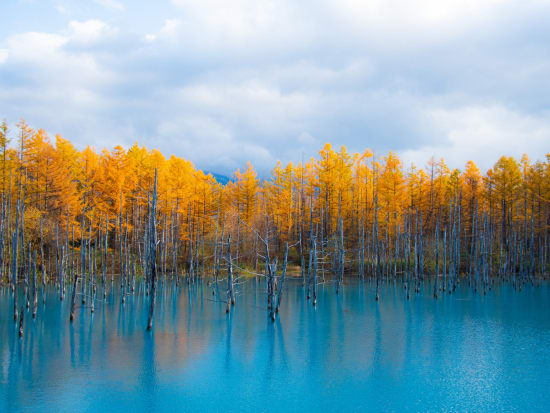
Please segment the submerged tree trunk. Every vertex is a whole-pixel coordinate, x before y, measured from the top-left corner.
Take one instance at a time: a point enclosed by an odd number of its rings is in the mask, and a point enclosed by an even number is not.
[[[275,310],[276,313],[278,313],[279,307],[281,303],[283,292],[284,283],[286,274],[288,258],[288,254],[289,248],[288,242],[286,242],[284,257],[283,267],[282,269],[281,280],[278,292],[277,300],[277,304]]]
[[[74,280],[71,303],[71,307],[70,320],[72,322],[74,318],[75,309],[76,303],[76,297],[78,285],[79,274],[75,272]],[[81,274],[84,274],[85,270],[86,260],[85,256],[86,246],[85,241],[82,241],[81,248]],[[84,282],[84,277],[82,277],[82,282]]]
[[[232,305],[234,305],[234,297],[233,274],[232,264],[231,251],[231,235],[229,235],[227,242],[228,246],[227,247],[227,298],[226,313],[229,313]]]
[[[318,268],[317,247],[317,243],[315,238],[313,238],[313,260],[312,281],[312,298],[313,298],[312,302],[313,306],[316,306],[317,302],[317,272]]]
[[[32,263],[33,285],[33,306],[32,317],[35,318],[36,316],[38,304],[37,291],[37,283],[36,262],[36,249],[33,254]]]
[[[24,311],[25,309],[23,305],[21,308],[20,314],[19,331],[19,337],[22,337],[23,335],[23,327],[24,315]]]
[[[157,276],[156,259],[156,214],[157,192],[157,170],[155,167],[155,173],[153,193],[151,205],[151,209],[150,243],[149,247],[150,249],[150,259],[149,257],[151,272],[151,287],[150,308],[147,326],[147,330],[152,330],[154,310],[156,297],[156,281]]]
[[[438,289],[439,267],[439,218],[436,222],[435,237],[435,246],[436,250],[435,255],[435,264],[434,285],[434,289],[433,294],[435,299],[439,298],[438,297]]]

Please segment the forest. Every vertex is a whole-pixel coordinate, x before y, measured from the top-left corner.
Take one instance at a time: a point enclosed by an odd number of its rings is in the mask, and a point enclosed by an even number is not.
[[[239,284],[249,277],[265,280],[267,309],[273,321],[283,298],[285,277],[300,278],[312,305],[317,305],[317,289],[320,284],[333,284],[336,295],[351,276],[376,285],[372,299],[378,300],[380,283],[400,282],[407,297],[419,291],[422,284],[428,284],[435,300],[445,293],[451,294],[459,284],[467,283],[473,293],[487,294],[494,282],[510,282],[516,290],[548,276],[550,213],[550,153],[542,160],[502,156],[485,174],[470,160],[462,170],[449,168],[443,159],[429,159],[424,167],[412,165],[406,168],[395,153],[379,154],[367,149],[362,153],[349,153],[344,146],[337,150],[326,143],[316,157],[299,164],[276,164],[267,179],[261,181],[250,162],[244,171],[237,170],[229,183],[223,185],[185,159],[136,145],[124,150],[121,146],[99,152],[90,147],[80,150],[58,134],[53,141],[43,129],[34,129],[22,120],[12,132],[5,120],[0,127],[2,189],[0,224],[0,281],[13,290],[13,315],[22,325],[25,306],[35,316],[40,289],[48,285],[56,287],[60,299],[71,300],[71,321],[78,301],[94,303],[106,296],[109,285],[120,282],[122,302],[141,282],[150,298],[150,314],[147,327],[152,328],[157,283],[169,278],[178,283],[206,282],[231,311]]]

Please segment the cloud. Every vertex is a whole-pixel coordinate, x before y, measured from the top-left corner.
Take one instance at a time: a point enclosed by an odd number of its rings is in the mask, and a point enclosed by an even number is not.
[[[108,2],[126,13],[113,13],[104,7],[74,7],[69,18],[54,11],[56,20],[42,16],[40,29],[35,22],[0,39],[0,107],[14,123],[21,117],[53,134],[58,131],[81,147],[93,142],[98,147],[138,142],[191,159],[197,166],[227,174],[251,160],[263,175],[279,160],[296,162],[315,155],[325,141],[360,152],[368,147],[381,154],[393,150],[422,167],[431,155],[444,156],[451,167],[462,167],[469,158],[485,169],[502,153],[542,158],[550,130],[550,84],[547,79],[550,68],[549,0],[528,0],[520,4],[511,0],[451,1],[335,1],[211,0],[172,0],[171,4],[138,4],[131,2]]]
[[[179,36],[182,25],[182,21],[179,19],[166,19],[162,28],[161,29],[159,34],[161,38],[166,38],[170,40],[177,40]],[[155,37],[157,36],[151,35]]]
[[[218,0],[205,0],[201,2],[186,0],[173,0],[172,3],[176,5],[180,11],[180,17],[176,19],[168,19],[162,31],[170,33],[170,38],[184,40],[187,48],[197,49],[205,53],[213,53],[234,54],[248,56],[262,54],[284,54],[289,50],[294,50],[311,45],[312,38],[315,34],[315,24],[308,16],[309,12],[306,8],[300,7],[289,1],[265,1],[237,0],[230,2]]]
[[[122,11],[126,9],[125,8],[124,4],[120,1],[114,0],[94,0],[95,2],[96,3],[104,7],[114,10]]]
[[[431,155],[438,159],[443,157],[451,166],[463,168],[466,160],[474,160],[481,169],[486,170],[490,168],[501,155],[512,156],[518,158],[525,153],[533,159],[539,159],[549,148],[548,144],[550,136],[550,110],[539,114],[526,114],[498,105],[491,106],[470,106],[452,109],[442,109],[438,108],[425,111],[426,121],[435,129],[441,131],[441,137],[440,141],[412,150],[399,151],[405,162],[413,162],[418,166],[424,166]]]
[[[69,14],[69,10],[63,5],[61,4],[57,4],[55,7],[55,8],[57,11],[59,13],[64,15]]]
[[[6,39],[4,43],[8,51],[9,57],[1,69],[0,84],[0,101],[6,116],[14,124],[21,118],[26,118],[34,127],[43,127],[53,135],[58,132],[70,131],[67,138],[72,139],[81,147],[101,137],[102,129],[96,125],[97,119],[112,108],[112,98],[105,93],[106,88],[113,83],[116,76],[113,72],[101,64],[98,57],[91,53],[68,50],[67,47],[73,42],[97,40],[98,36],[89,34],[83,37],[82,26],[71,24],[68,30],[63,30],[63,34],[32,32],[17,34]],[[85,131],[96,132],[97,136],[92,136]]]
[[[61,88],[55,92],[59,94],[64,92],[71,93],[71,88],[89,88],[89,93],[94,93],[92,88],[98,86],[103,82],[108,81],[111,75],[108,70],[100,66],[96,57],[89,53],[71,53],[64,48],[72,42],[88,41],[97,36],[84,35],[78,30],[66,35],[32,32],[15,35],[7,39],[6,43],[9,56],[7,71],[11,74],[17,73],[21,82],[4,83],[6,93],[13,91],[15,87],[22,87],[27,91],[39,93],[42,89]]]
[[[78,21],[71,21],[69,24],[69,37],[72,42],[83,44],[87,44],[94,43],[107,38],[116,36],[118,32],[118,28],[113,27],[102,21],[93,19],[82,22]]]
[[[7,49],[0,49],[0,64],[1,64],[7,61],[9,54],[9,50]]]

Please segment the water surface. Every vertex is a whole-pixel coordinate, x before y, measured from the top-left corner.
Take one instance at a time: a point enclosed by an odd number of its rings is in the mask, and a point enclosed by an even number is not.
[[[225,304],[217,301],[207,283],[191,286],[169,282],[160,285],[153,332],[145,331],[148,302],[140,286],[124,305],[115,285],[105,301],[97,304],[93,316],[88,307],[79,306],[74,323],[69,323],[69,300],[60,301],[53,287],[49,287],[44,305],[40,300],[36,321],[26,312],[23,338],[18,338],[18,327],[12,320],[13,297],[8,289],[0,289],[0,411],[74,412],[79,411],[103,412],[115,409],[134,412],[199,411],[346,411],[550,411],[550,289],[548,283],[516,292],[509,285],[498,285],[486,296],[475,294],[465,285],[435,301],[428,288],[407,300],[401,284],[384,284],[379,302],[375,302],[372,284],[349,280],[338,296],[330,283],[320,287],[317,308],[312,307],[298,281],[288,281],[279,316],[274,324],[267,316],[264,283],[250,280],[240,286],[236,305],[230,315],[225,314]]]

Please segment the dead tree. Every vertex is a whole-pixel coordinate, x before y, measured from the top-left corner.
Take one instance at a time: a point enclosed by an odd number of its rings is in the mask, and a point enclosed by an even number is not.
[[[36,263],[36,249],[33,253],[32,263],[33,285],[33,308],[32,317],[35,318],[36,316],[38,304],[37,293],[37,284]]]
[[[277,298],[277,303],[275,308],[275,312],[278,313],[282,298],[284,284],[286,273],[288,259],[288,255],[289,247],[288,242],[286,242],[284,257],[283,266],[282,270],[280,286],[279,286]]]
[[[79,275],[76,271],[74,277],[73,286],[71,304],[70,323],[74,320],[74,316],[76,307],[76,296],[77,292]],[[82,241],[81,248],[81,271],[84,275],[85,267],[85,252],[86,248],[85,241]],[[83,280],[84,283],[84,277]]]
[[[19,337],[22,337],[23,335],[23,329],[24,311],[24,306],[22,306],[21,309],[20,313],[19,330]]]
[[[156,224],[157,190],[157,170],[155,167],[155,173],[153,193],[151,204],[150,219],[150,234],[149,238],[150,240],[149,247],[150,253],[149,259],[150,263],[151,285],[150,307],[147,328],[147,330],[151,330],[152,328],[156,294],[156,281],[157,276],[156,259]]]
[[[433,294],[435,299],[439,298],[438,297],[438,289],[439,267],[439,217],[436,222],[435,237],[435,249],[436,247],[435,256],[435,264],[434,285],[434,289]]]
[[[313,259],[312,280],[312,294],[313,298],[312,302],[313,306],[316,306],[317,300],[317,272],[318,268],[317,247],[317,243],[315,238],[312,239],[313,247]]]
[[[232,305],[235,303],[234,294],[233,271],[232,267],[231,248],[231,236],[229,234],[227,244],[228,244],[227,251],[227,298],[226,313],[229,313]]]

